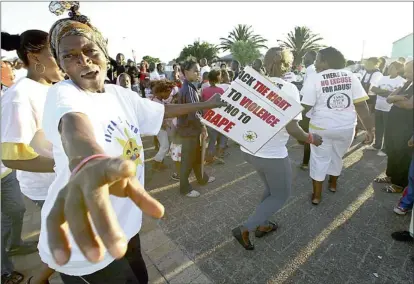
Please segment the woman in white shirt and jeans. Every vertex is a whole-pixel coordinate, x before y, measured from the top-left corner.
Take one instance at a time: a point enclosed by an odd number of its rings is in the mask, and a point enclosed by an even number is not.
[[[249,151],[241,147],[245,160],[255,168],[265,187],[261,203],[257,207],[255,211],[243,225],[232,230],[233,235],[246,250],[254,250],[254,245],[250,242],[249,233],[255,230],[255,235],[259,238],[270,232],[277,230],[278,226],[277,224],[269,220],[272,215],[282,208],[290,195],[292,183],[292,172],[291,165],[286,146],[291,134],[295,139],[318,146],[323,142],[321,138],[318,134],[313,135],[306,133],[299,127],[298,122],[302,118],[300,113],[295,119],[288,123],[286,127],[281,130],[255,154],[250,153]],[[296,86],[291,83],[287,82],[281,78],[286,71],[290,70],[293,60],[293,54],[289,51],[276,47],[268,50],[264,59],[264,64],[270,80],[279,86],[284,93],[299,102],[300,102],[299,92]]]
[[[41,259],[59,272],[64,283],[148,283],[147,271],[141,253],[139,236],[142,220],[142,210],[154,217],[161,218],[164,212],[163,206],[150,196],[144,189],[144,151],[140,135],[156,135],[160,130],[164,117],[174,117],[199,110],[224,106],[218,96],[205,103],[182,105],[163,105],[139,97],[132,90],[109,84],[104,84],[109,56],[107,50],[106,41],[99,31],[90,24],[88,18],[78,13],[78,2],[71,2],[70,18],[58,20],[52,27],[50,33],[50,44],[53,56],[70,79],[54,85],[49,91],[46,99],[43,123],[46,137],[53,145],[53,154],[55,159],[57,177],[51,187],[42,211],[42,227],[38,246]],[[65,11],[64,2],[52,2],[50,9],[59,15]]]
[[[310,171],[310,176],[313,182],[313,191],[312,202],[315,206],[320,203],[323,182],[327,174],[329,176],[329,190],[335,193],[337,186],[337,180],[342,170],[343,163],[342,158],[349,148],[353,140],[355,128],[357,121],[357,112],[367,131],[366,143],[371,143],[373,139],[372,121],[370,120],[368,107],[366,102],[369,98],[362,86],[360,82],[353,73],[345,69],[345,59],[341,52],[331,46],[320,51],[316,57],[315,66],[318,73],[312,75],[307,78],[301,91],[303,96],[302,103],[305,107],[306,112],[310,111],[310,118],[309,129],[312,134],[318,134],[322,136],[324,143],[319,147],[311,146]]]

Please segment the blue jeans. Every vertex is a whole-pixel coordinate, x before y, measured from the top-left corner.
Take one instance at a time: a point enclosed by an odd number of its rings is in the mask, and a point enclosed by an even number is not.
[[[400,207],[406,209],[412,209],[414,204],[414,156],[413,159],[411,161],[410,167],[408,180],[409,184],[408,185],[407,192],[403,196],[400,201],[399,204]]]
[[[215,153],[216,143],[217,142],[220,149],[225,149],[225,147],[227,143],[228,138],[222,134],[215,130],[209,127],[207,128],[208,132],[209,139],[207,151],[209,156],[210,154],[212,157]]]
[[[20,188],[18,180],[17,180],[15,171],[14,171],[1,179],[1,243],[1,264],[2,274],[8,274],[14,271],[13,264],[6,251],[9,243],[12,247],[21,245],[22,241],[21,237],[24,214],[26,210]]]

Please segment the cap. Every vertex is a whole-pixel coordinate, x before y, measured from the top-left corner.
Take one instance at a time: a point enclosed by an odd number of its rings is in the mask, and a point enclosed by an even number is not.
[[[9,65],[2,61],[1,64],[1,84],[7,87],[9,87],[14,84],[13,79],[13,71],[10,65]]]

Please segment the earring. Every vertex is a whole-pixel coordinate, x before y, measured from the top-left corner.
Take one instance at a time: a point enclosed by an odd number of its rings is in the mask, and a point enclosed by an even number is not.
[[[44,73],[46,68],[45,67],[43,64],[37,63],[35,64],[35,68],[34,68],[36,72],[40,73],[39,74],[43,74]],[[38,71],[37,69],[38,65],[42,66],[43,68],[41,72]]]

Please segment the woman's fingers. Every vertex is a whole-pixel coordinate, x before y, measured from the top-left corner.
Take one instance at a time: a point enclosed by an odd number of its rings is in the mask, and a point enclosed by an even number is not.
[[[119,258],[123,257],[126,252],[127,246],[127,241],[121,227],[120,226],[109,198],[109,191],[108,184],[100,187],[92,183],[83,187],[85,203],[90,213],[91,218],[95,226],[97,233],[110,254],[115,258],[119,259]]]
[[[63,195],[67,193],[67,186],[60,192],[47,218],[46,222],[48,241],[50,250],[55,260],[58,265],[64,265],[69,261],[71,253],[70,248],[70,244],[68,238],[68,227],[65,219],[64,210],[65,203]]]
[[[88,212],[84,202],[84,199],[80,191],[81,190],[77,190],[77,194],[73,192],[67,196],[65,210],[65,216],[71,232],[73,236],[75,241],[85,257],[91,262],[99,262],[102,258],[104,254],[103,246],[98,240],[98,238],[93,231],[90,218],[88,216]]]
[[[155,218],[162,218],[165,210],[163,205],[147,193],[139,181],[135,178],[131,178],[128,180],[128,184],[125,189],[127,194],[136,205],[146,214]]]
[[[99,185],[108,184],[115,182],[120,179],[125,178],[134,177],[136,174],[136,165],[132,161],[119,158],[113,158],[102,161],[102,164],[99,164],[97,170],[103,170],[104,174],[105,174],[103,183]]]

